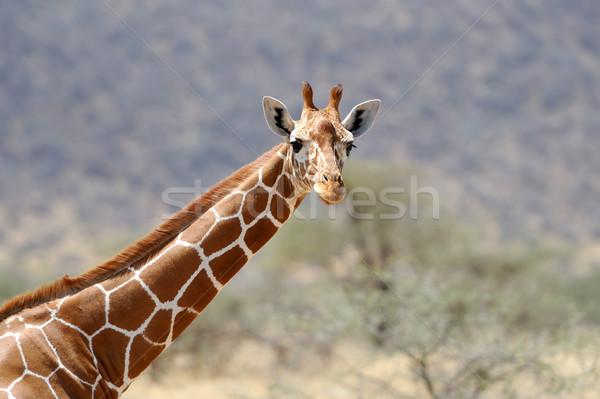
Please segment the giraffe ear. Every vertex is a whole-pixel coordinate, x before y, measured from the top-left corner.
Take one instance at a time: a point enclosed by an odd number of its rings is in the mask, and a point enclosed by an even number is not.
[[[263,108],[266,121],[270,129],[275,133],[283,137],[288,138],[291,133],[295,128],[295,124],[284,104],[272,97],[265,96],[263,99]]]
[[[367,132],[373,124],[381,103],[380,99],[374,99],[359,104],[352,109],[346,118],[342,122],[344,128],[351,132],[355,138],[359,137]]]

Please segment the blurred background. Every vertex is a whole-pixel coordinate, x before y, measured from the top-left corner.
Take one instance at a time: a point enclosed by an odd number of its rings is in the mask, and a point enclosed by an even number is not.
[[[165,190],[189,187],[187,201],[199,181],[205,189],[281,141],[265,125],[260,101],[265,94],[282,100],[297,120],[302,107],[301,80],[313,85],[316,106],[325,107],[331,86],[341,82],[345,89],[340,110],[345,115],[355,104],[376,97],[383,101],[377,122],[347,163],[345,174],[349,187],[405,187],[393,199],[407,207],[419,205],[419,217],[388,220],[377,216],[390,212],[389,204],[377,200],[371,221],[351,218],[343,204],[336,206],[333,221],[325,205],[309,197],[302,211],[317,215],[305,221],[293,217],[185,333],[126,394],[127,399],[160,397],[261,398],[433,398],[592,397],[596,394],[600,292],[600,177],[600,7],[595,0],[557,1],[386,1],[330,3],[307,0],[301,2],[75,1],[0,2],[0,301],[67,273],[77,274],[105,260],[178,209],[164,202]],[[432,196],[411,192],[410,176],[439,193],[440,218],[432,218]]]

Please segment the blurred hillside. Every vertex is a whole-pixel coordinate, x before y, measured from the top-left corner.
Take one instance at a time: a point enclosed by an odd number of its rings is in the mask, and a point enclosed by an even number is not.
[[[340,81],[345,87],[342,112],[369,98],[383,99],[381,119],[353,157],[375,157],[418,170],[440,193],[443,208],[474,219],[492,214],[503,236],[523,237],[552,236],[589,244],[600,237],[599,181],[600,158],[595,155],[600,145],[600,8],[595,1],[498,2],[468,33],[461,37],[493,2],[489,1],[374,1],[368,5],[350,0],[342,7],[313,0],[283,4],[278,2],[84,2],[59,0],[49,3],[25,1],[0,3],[0,272],[21,273],[24,282],[32,270],[44,270],[49,276],[86,269],[158,223],[163,214],[176,210],[161,203],[161,192],[170,187],[193,187],[196,179],[208,186],[280,141],[265,126],[260,103],[263,95],[275,96],[285,102],[295,118],[301,108],[300,81],[307,80],[314,86],[317,106],[326,104],[329,88]]]

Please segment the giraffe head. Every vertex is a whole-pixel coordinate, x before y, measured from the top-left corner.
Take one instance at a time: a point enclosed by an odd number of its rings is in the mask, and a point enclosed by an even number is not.
[[[328,107],[319,110],[313,103],[313,91],[308,83],[304,82],[302,91],[304,102],[301,118],[296,122],[292,119],[285,105],[272,97],[264,97],[263,106],[267,124],[273,132],[283,137],[288,144],[288,160],[296,189],[307,192],[313,189],[326,204],[335,204],[344,198],[346,190],[341,173],[344,162],[354,146],[354,140],[368,131],[374,121],[380,105],[380,100],[370,100],[359,104],[353,108],[345,119],[341,120],[338,109],[342,94],[342,86],[338,84],[332,88]]]

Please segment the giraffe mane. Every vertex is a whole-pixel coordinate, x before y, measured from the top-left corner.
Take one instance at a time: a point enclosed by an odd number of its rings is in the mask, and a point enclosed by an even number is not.
[[[263,154],[254,161],[244,166],[209,189],[206,193],[202,194],[146,235],[122,250],[109,260],[73,278],[66,275],[51,283],[46,284],[34,290],[10,299],[0,307],[0,322],[5,319],[25,309],[29,308],[76,293],[126,271],[131,267],[135,268],[147,262],[179,234],[183,230],[236,188],[256,170],[262,166],[277,152],[285,145],[282,143]]]

